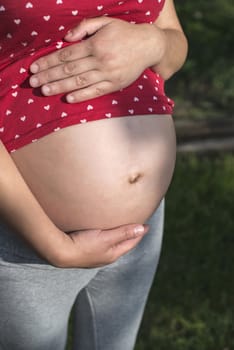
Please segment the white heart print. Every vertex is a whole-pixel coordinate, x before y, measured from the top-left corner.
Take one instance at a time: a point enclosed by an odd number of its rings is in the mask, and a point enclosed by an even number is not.
[[[26,72],[26,69],[22,67],[20,69],[20,74],[22,74]]]
[[[64,42],[61,41],[57,42],[56,47],[57,49],[61,49],[63,45],[63,43]]]
[[[48,16],[43,16],[43,18],[45,21],[49,21],[51,17],[50,15],[46,15]]]
[[[27,2],[25,6],[27,9],[32,8],[33,8],[33,4],[31,2],[28,2],[28,4]]]
[[[14,19],[14,21],[18,26],[21,22],[21,20],[19,19]]]

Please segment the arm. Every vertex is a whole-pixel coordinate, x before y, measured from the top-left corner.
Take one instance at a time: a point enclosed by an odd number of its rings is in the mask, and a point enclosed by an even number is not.
[[[102,17],[84,20],[75,28],[69,32],[65,39],[75,44],[39,59],[31,67],[31,72],[36,74],[31,77],[30,82],[33,87],[42,86],[42,91],[46,96],[74,91],[67,95],[67,101],[73,103],[93,98],[124,88],[136,80],[145,69],[150,67],[167,79],[181,67],[185,60],[187,53],[187,42],[174,8],[173,0],[166,0],[164,8],[160,16],[154,24],[131,24],[121,20],[108,17]],[[89,34],[89,38],[77,44],[76,41],[82,39]]]
[[[116,260],[122,255],[126,253],[137,245],[149,228],[134,224],[124,226],[111,230],[102,231],[100,230],[91,230],[75,232],[69,235],[59,230],[47,216],[30,190],[1,141],[0,142],[0,217],[13,227],[20,236],[33,247],[36,252],[50,263],[59,267],[91,267],[104,265],[112,262]],[[140,226],[141,229],[137,231],[133,230]]]
[[[63,233],[57,229],[44,212],[28,187],[7,151],[0,141],[0,157],[1,161],[0,174],[0,217],[13,227],[42,257],[53,263],[56,258],[57,253],[55,250],[63,240]]]
[[[178,18],[176,12],[174,4],[172,0],[166,0],[163,10],[160,16],[154,24],[158,33],[158,35],[162,36],[160,41],[162,46],[162,54],[161,58],[158,63],[151,67],[154,71],[159,73],[165,80],[168,79],[183,66],[184,63],[187,56],[188,48],[188,43]],[[157,35],[153,36],[155,40],[154,48],[157,44],[156,39]]]

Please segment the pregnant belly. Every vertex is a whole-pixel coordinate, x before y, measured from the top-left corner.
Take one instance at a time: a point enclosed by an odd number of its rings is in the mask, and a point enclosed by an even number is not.
[[[30,188],[48,215],[59,228],[66,232],[80,229],[103,228],[110,228],[129,223],[142,223],[147,220],[159,204],[166,192],[171,180],[174,168],[176,151],[174,125],[171,116],[148,116],[129,117],[95,121],[65,128],[47,136],[12,153],[12,157]]]

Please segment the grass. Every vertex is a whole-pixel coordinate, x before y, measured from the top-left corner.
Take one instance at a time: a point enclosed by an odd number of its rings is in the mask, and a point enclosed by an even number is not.
[[[234,253],[234,155],[228,154],[212,157],[179,156],[173,181],[166,198],[166,209],[165,232],[163,249],[157,276],[153,285],[137,344],[136,350],[234,350],[234,325],[233,321],[234,307]]]
[[[234,350],[234,324],[233,320],[234,308],[234,253],[234,154],[223,154],[209,157],[192,155],[186,156],[178,156],[174,178],[166,198],[166,214],[164,243],[158,271],[152,288],[136,346],[136,350]]]

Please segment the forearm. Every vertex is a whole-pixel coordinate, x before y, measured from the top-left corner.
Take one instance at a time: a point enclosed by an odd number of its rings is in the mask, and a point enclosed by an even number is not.
[[[168,79],[183,66],[187,55],[188,47],[187,40],[183,32],[179,30],[171,29],[161,29],[154,25],[152,25],[156,27],[157,35],[154,36],[161,39],[153,45],[161,45],[161,59],[155,64],[151,68],[156,72],[160,74],[165,80]]]
[[[162,11],[160,15],[157,19],[153,24],[151,28],[154,33],[151,34],[152,42],[152,48],[155,59],[154,63],[151,66],[152,69],[160,74],[165,80],[168,79],[176,72],[181,68],[185,61],[187,55],[188,47],[188,43],[179,19],[177,15],[176,9],[173,0],[166,0]]]
[[[0,218],[5,221],[15,229],[17,233],[21,236],[44,258],[51,262],[56,258],[57,250],[62,242],[64,233],[59,230],[47,216],[25,182],[10,156],[1,142],[0,143],[0,157],[1,161],[0,166]]]

